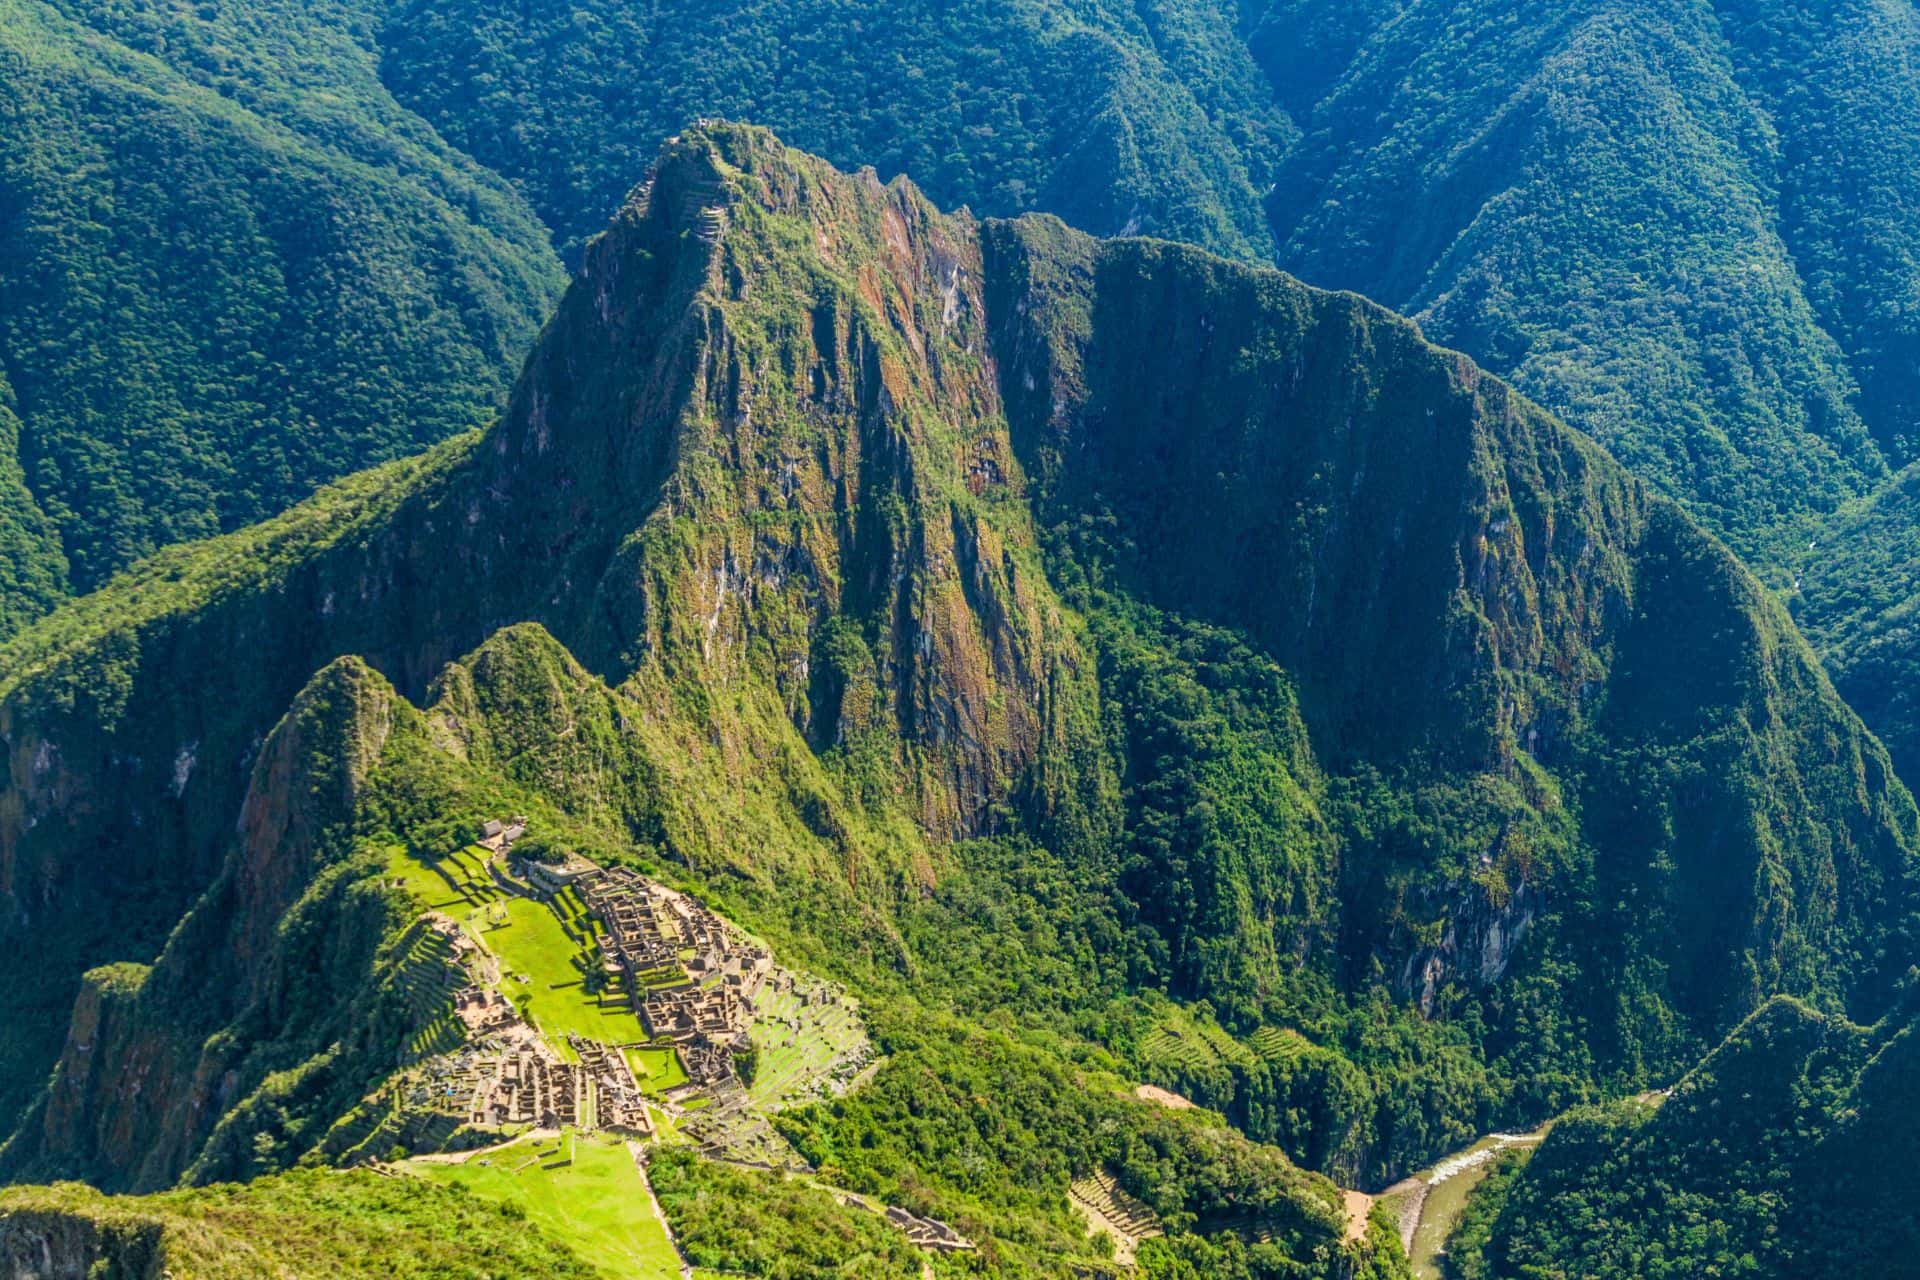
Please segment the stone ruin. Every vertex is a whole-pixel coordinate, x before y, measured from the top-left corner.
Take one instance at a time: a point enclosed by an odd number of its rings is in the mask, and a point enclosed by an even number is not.
[[[774,970],[771,953],[737,934],[699,900],[649,880],[625,867],[604,870],[583,886],[583,898],[603,931],[598,941],[610,970],[623,976],[632,1006],[651,1037],[676,1044],[691,1082],[706,1087],[733,1078],[732,1053],[745,1042],[750,1002]]]
[[[571,1035],[568,1039],[581,1059],[581,1070],[586,1074],[594,1090],[596,1127],[647,1136],[652,1133],[652,1124],[644,1097],[624,1055],[619,1049]]]
[[[943,1252],[955,1252],[975,1249],[975,1245],[948,1224],[936,1219],[921,1217],[896,1206],[887,1206],[884,1212],[887,1221],[905,1234],[911,1243],[921,1248]]]

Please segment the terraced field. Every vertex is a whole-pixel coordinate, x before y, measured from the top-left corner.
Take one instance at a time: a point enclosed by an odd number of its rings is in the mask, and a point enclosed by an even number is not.
[[[1262,1026],[1248,1038],[1248,1044],[1260,1058],[1270,1063],[1279,1063],[1291,1061],[1303,1055],[1312,1048],[1311,1042],[1294,1029]]]
[[[1195,1019],[1184,1011],[1172,1010],[1142,1038],[1139,1052],[1143,1061],[1177,1070],[1215,1067],[1227,1065],[1249,1067],[1255,1064],[1255,1051],[1212,1024]],[[1292,1033],[1278,1032],[1282,1036]]]
[[[839,1064],[862,1055],[869,1042],[854,1006],[840,999],[807,1005],[796,990],[778,991],[768,987],[756,998],[754,1022],[750,1034],[760,1060],[748,1096],[755,1105],[776,1109],[818,1096],[829,1090]]]
[[[477,846],[470,846],[431,862],[414,857],[403,846],[390,846],[388,860],[388,871],[429,908],[460,918],[504,896],[486,869],[487,852]]]
[[[446,936],[423,921],[416,922],[401,939],[399,965],[393,983],[403,992],[410,1015],[423,1027],[409,1039],[405,1057],[410,1062],[452,1049],[464,1039],[464,1030],[451,1008],[451,996],[466,980]]]
[[[1069,1188],[1069,1203],[1086,1221],[1091,1232],[1107,1234],[1114,1242],[1114,1261],[1124,1266],[1132,1264],[1136,1249],[1143,1240],[1164,1235],[1164,1228],[1151,1208],[1124,1190],[1109,1171],[1101,1169],[1091,1176],[1074,1181]]]

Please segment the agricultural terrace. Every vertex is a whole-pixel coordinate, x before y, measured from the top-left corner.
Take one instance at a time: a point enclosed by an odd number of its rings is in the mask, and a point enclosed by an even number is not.
[[[765,986],[755,999],[755,1018],[749,1033],[758,1058],[749,1096],[753,1104],[774,1109],[829,1096],[836,1085],[844,1087],[854,1069],[865,1065],[871,1055],[863,1025],[851,1003],[816,986],[775,984]]]
[[[498,987],[565,1061],[578,1061],[566,1038],[571,1034],[613,1045],[645,1040],[645,1032],[616,983],[609,982],[603,990],[589,991],[590,974],[597,982],[601,965],[590,914],[572,889],[545,902],[509,893],[496,882],[487,868],[488,850],[473,845],[428,863],[395,846],[389,853],[389,873],[428,907],[454,918],[499,964]]]

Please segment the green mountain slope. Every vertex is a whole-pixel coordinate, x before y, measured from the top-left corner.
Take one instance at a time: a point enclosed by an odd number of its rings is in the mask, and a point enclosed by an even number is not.
[[[1920,632],[1914,625],[1915,608],[1920,605],[1920,468],[1908,467],[1869,498],[1842,508],[1795,555],[1794,613],[1818,646],[1838,688],[1883,737],[1903,778],[1920,769],[1920,707],[1915,704],[1916,677],[1920,675]]]
[[[85,591],[156,546],[236,528],[274,513],[332,478],[417,449],[492,417],[509,373],[560,284],[542,229],[513,194],[393,103],[376,78],[367,17],[351,5],[155,7],[10,0],[0,17],[0,192],[6,247],[0,254],[0,369],[11,386],[4,467],[22,477],[27,497],[5,504],[6,574],[23,588],[8,595],[4,624],[10,631],[66,584]]]
[[[47,1274],[116,1276],[187,1275],[213,1280],[259,1280],[271,1276],[389,1277],[403,1274],[452,1280],[484,1274],[536,1275],[593,1280],[604,1273],[530,1227],[522,1214],[462,1192],[360,1174],[302,1173],[252,1183],[126,1199],[112,1198],[74,1184],[51,1188],[14,1188],[0,1193],[0,1257],[19,1267],[49,1267]]]
[[[379,14],[356,7],[164,10],[18,0],[10,14],[9,149],[1,173],[21,228],[0,266],[12,298],[0,367],[13,385],[21,488],[3,506],[9,628],[158,546],[267,517],[324,480],[480,423],[556,283],[545,233],[574,259],[666,136],[700,115],[762,118],[830,159],[914,173],[937,200],[1000,216],[1043,207],[1093,231],[1165,234],[1386,301],[1590,434],[1746,554],[1767,584],[1785,589],[1830,512],[1880,489],[1913,455],[1913,207],[1920,133],[1908,74],[1920,30],[1907,6],[1665,5],[1595,0],[1520,23],[1488,4],[1173,0],[1146,6],[1003,2],[902,10],[896,6],[536,7],[509,19],[454,0],[421,0]],[[1845,687],[1904,765],[1920,748],[1861,651],[1910,666],[1899,616],[1796,600]],[[130,141],[103,151],[88,122],[111,119]]]
[[[1460,349],[1599,441],[1742,552],[1769,586],[1788,589],[1801,548],[1836,510],[1877,490],[1914,455],[1913,310],[1919,121],[1909,72],[1920,30],[1908,4],[1806,6],[1593,0],[1520,19],[1499,4],[1395,0],[1360,5],[1309,0],[1171,0],[1133,9],[1103,4],[974,4],[927,11],[862,7],[538,8],[509,21],[456,0],[422,0],[397,9],[381,32],[385,83],[450,138],[518,184],[570,249],[607,214],[657,139],[698,115],[759,118],[833,160],[914,173],[937,199],[996,215],[1043,208],[1095,232],[1142,230],[1276,263],[1315,285],[1356,290],[1416,317],[1431,338]],[[1829,619],[1816,600],[1806,610],[1843,679],[1856,652],[1899,626],[1853,610]],[[1846,688],[1903,762],[1916,753],[1912,732],[1866,676]],[[1263,192],[1267,227],[1248,213]]]
[[[1597,0],[1519,24],[1499,5],[1408,3],[1360,44],[1281,169],[1269,205],[1284,265],[1311,282],[1354,288],[1417,316],[1430,336],[1473,353],[1533,397],[1589,430],[1635,471],[1685,499],[1743,550],[1773,549],[1804,512],[1827,510],[1872,484],[1885,468],[1857,398],[1851,358],[1810,298],[1795,245],[1782,225],[1781,190],[1815,188],[1820,175],[1788,172],[1783,147],[1815,148],[1812,122],[1772,112],[1771,90],[1789,98],[1805,71],[1738,59],[1712,4],[1656,5]]]
[[[1911,799],[1768,594],[1722,547],[1584,439],[1378,307],[1184,248],[1086,238],[1047,218],[985,223],[940,213],[909,185],[842,175],[752,129],[720,125],[685,133],[594,242],[496,429],[347,481],[267,525],[161,555],[24,632],[0,652],[0,884],[15,1026],[3,1079],[17,1107],[59,1068],[7,1150],[14,1168],[150,1184],[241,1169],[262,1134],[269,1163],[312,1151],[345,1098],[379,1073],[380,916],[304,915],[301,895],[379,877],[360,847],[518,804],[613,856],[673,869],[787,954],[901,1012],[879,1033],[912,1071],[963,1081],[972,1021],[1040,1040],[1014,1056],[1037,1108],[1062,1057],[1185,1090],[1299,1161],[1372,1185],[1491,1127],[1677,1072],[1775,990],[1877,1018],[1913,941],[1916,817]],[[1123,1149],[1061,1157],[1061,1133],[1102,1131],[1100,1114],[1034,1111],[927,1164],[900,1147],[903,1098],[877,1084],[790,1136],[819,1163],[844,1159],[870,1195],[935,1179],[948,1212],[976,1214],[1000,1240],[1031,1210],[1060,1229],[1064,1181]],[[305,718],[355,705],[411,750],[388,799],[356,798],[327,856],[266,877],[245,869],[324,821],[313,806],[355,784]],[[102,1034],[130,1047],[180,1086],[137,1094],[89,1055]],[[1169,1214],[1239,1218],[1139,1165],[1126,1184]],[[82,991],[64,1053],[48,1005],[72,999],[85,969],[120,961]],[[1039,1132],[1025,1181],[982,1183]],[[189,1102],[219,1072],[218,1117]],[[958,1046],[925,1030],[958,1017]]]
[[[1274,260],[1312,283],[1359,291],[1418,317],[1434,338],[1458,347],[1599,438],[1635,471],[1685,500],[1743,551],[1779,554],[1798,529],[1910,459],[1906,297],[1911,292],[1914,113],[1908,76],[1917,30],[1907,6],[1662,5],[1594,0],[1520,22],[1501,6],[1441,0],[1351,5],[1305,0],[1175,0],[1135,9],[1099,4],[945,5],[930,13],[836,5],[807,9],[541,9],[511,23],[454,0],[423,0],[399,8],[383,31],[383,75],[397,96],[520,187],[570,244],[599,224],[657,139],[696,115],[762,119],[829,158],[917,174],[935,198],[996,215],[1041,207],[1100,234],[1126,227]],[[1250,193],[1263,191],[1272,239],[1246,219]]]
[[[455,0],[414,0],[396,7],[382,32],[382,76],[395,95],[463,149],[517,184],[571,253],[602,226],[664,138],[699,117],[749,118],[842,165],[873,164],[886,176],[910,172],[936,201],[1001,216],[1044,207],[1097,234],[1144,233],[1194,241],[1233,256],[1264,258],[1270,245],[1257,201],[1273,162],[1292,134],[1235,31],[1231,10],[1205,0],[1163,0],[1145,5],[1018,0],[896,4],[838,0],[804,3],[533,4],[511,14]]]
[[[1501,1190],[1487,1245],[1456,1271],[1462,1277],[1566,1275],[1655,1278],[1707,1274],[1840,1277],[1903,1267],[1920,1235],[1913,1208],[1912,1106],[1917,1054],[1911,1019],[1892,1017],[1869,1031],[1782,999],[1760,1010],[1657,1105],[1634,1103],[1564,1119],[1514,1182]]]

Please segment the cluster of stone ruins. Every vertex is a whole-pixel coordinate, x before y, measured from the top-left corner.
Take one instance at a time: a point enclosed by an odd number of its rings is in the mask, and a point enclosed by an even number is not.
[[[622,978],[635,1012],[653,1038],[675,1044],[692,1087],[708,1088],[736,1081],[733,1054],[746,1047],[750,1004],[774,970],[770,952],[738,935],[699,901],[622,868],[609,868],[581,884],[582,897],[603,930],[598,941],[608,975]]]
[[[423,1064],[409,1099],[479,1128],[579,1126],[647,1135],[653,1131],[647,1100],[623,1050],[672,1047],[688,1079],[660,1095],[668,1103],[704,1098],[703,1128],[745,1110],[747,1102],[734,1057],[747,1048],[756,999],[764,992],[792,996],[803,1008],[845,999],[826,984],[797,983],[794,974],[775,968],[770,951],[735,931],[698,900],[622,867],[604,868],[570,854],[561,863],[522,862],[502,884],[521,883],[543,898],[575,888],[592,916],[605,977],[622,988],[647,1037],[621,1046],[568,1036],[576,1062],[569,1062],[540,1036],[508,998],[479,978],[482,951],[454,920],[436,916],[432,924],[447,940],[457,961],[475,980],[453,994],[453,1011],[467,1033],[462,1047]],[[502,861],[528,827],[526,818],[485,823],[478,842]],[[842,1085],[871,1057],[866,1048],[835,1068],[827,1087]]]
[[[609,1130],[640,1138],[653,1137],[654,1119],[626,1051],[671,1048],[688,1078],[651,1100],[678,1116],[682,1134],[710,1157],[767,1168],[809,1168],[752,1101],[736,1070],[736,1055],[752,1046],[747,1028],[757,1021],[780,1038],[774,1048],[793,1049],[804,1035],[858,1022],[852,1001],[838,987],[776,967],[768,950],[735,930],[698,900],[622,867],[602,867],[570,853],[560,862],[517,860],[509,875],[500,868],[528,827],[525,817],[485,823],[478,843],[490,852],[488,869],[501,889],[548,898],[575,889],[595,924],[595,941],[608,985],[622,989],[647,1038],[616,1046],[569,1034],[570,1062],[494,986],[497,965],[456,920],[433,912],[426,918],[470,980],[452,995],[453,1012],[466,1034],[458,1048],[420,1061],[397,1084],[408,1113],[429,1113],[477,1131],[575,1128]],[[857,1032],[847,1047],[815,1066],[785,1099],[831,1096],[850,1086],[874,1060],[872,1044]],[[840,1192],[883,1217],[920,1247],[940,1251],[971,1250],[972,1243],[943,1222]]]

